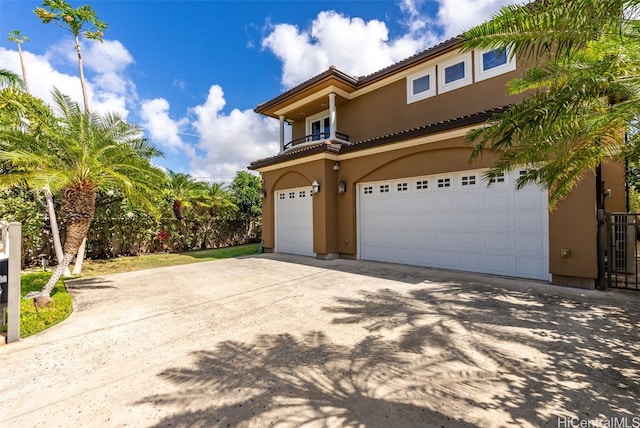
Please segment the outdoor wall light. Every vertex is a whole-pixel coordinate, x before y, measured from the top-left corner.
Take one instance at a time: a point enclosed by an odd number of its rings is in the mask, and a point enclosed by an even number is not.
[[[320,189],[320,183],[316,180],[314,180],[311,185],[312,187],[312,193],[315,194],[319,193]]]
[[[347,187],[345,181],[340,180],[338,184],[338,192],[339,194],[343,194],[346,193]]]
[[[262,188],[259,190],[259,194],[261,199],[265,199],[267,196],[267,191],[263,188]]]
[[[339,171],[340,169],[340,164],[339,162],[335,162],[335,164],[333,166],[333,170],[335,171]]]

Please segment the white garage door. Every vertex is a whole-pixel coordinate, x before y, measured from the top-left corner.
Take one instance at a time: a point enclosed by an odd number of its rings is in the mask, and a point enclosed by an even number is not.
[[[313,225],[312,198],[311,187],[288,189],[275,192],[275,216],[276,252],[313,256]]]
[[[467,171],[455,173],[381,182],[363,183],[358,186],[359,254],[360,259],[393,262],[545,280],[549,280],[548,255],[548,221],[547,192],[534,185],[529,185],[518,191],[515,187],[516,177],[524,171],[515,171],[499,178],[489,187],[482,177],[482,171]]]

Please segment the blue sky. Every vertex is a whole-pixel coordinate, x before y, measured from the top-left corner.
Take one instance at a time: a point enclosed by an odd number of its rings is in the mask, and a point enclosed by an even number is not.
[[[278,122],[255,114],[253,108],[333,65],[353,76],[369,74],[455,35],[489,17],[510,0],[418,0],[282,1],[264,0],[136,1],[69,1],[75,7],[90,3],[100,19],[109,25],[102,44],[91,41],[82,41],[86,74],[90,89],[90,107],[97,111],[118,111],[130,121],[141,125],[150,139],[165,152],[166,158],[155,160],[161,166],[202,179],[229,183],[237,170],[244,170],[252,160],[274,155],[278,150]],[[8,41],[6,34],[14,30],[20,31],[31,40],[23,44],[28,81],[34,94],[48,101],[51,88],[55,86],[78,101],[82,100],[75,55],[70,34],[54,24],[42,24],[33,12],[42,2],[25,0],[0,0],[0,67],[20,72],[16,44]]]

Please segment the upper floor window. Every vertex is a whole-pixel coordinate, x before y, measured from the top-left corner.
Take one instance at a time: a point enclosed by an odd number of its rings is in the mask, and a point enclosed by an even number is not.
[[[407,77],[407,103],[411,103],[436,95],[436,86],[435,67],[432,67]]]
[[[510,53],[504,49],[495,49],[491,50],[478,50],[474,51],[475,55],[475,69],[476,81],[480,81],[503,74],[516,69],[516,64],[515,57],[510,57]]]
[[[468,85],[472,83],[471,62],[471,53],[467,53],[465,54],[456,56],[448,60],[438,64],[438,73],[439,77],[438,88],[440,93],[442,93]]]

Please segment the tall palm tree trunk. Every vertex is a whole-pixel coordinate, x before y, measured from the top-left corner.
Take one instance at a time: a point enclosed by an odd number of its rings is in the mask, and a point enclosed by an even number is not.
[[[82,271],[83,261],[85,257],[86,251],[87,236],[82,241],[82,242],[77,252],[77,255],[75,264],[72,273],[75,275],[80,275]]]
[[[81,86],[83,97],[84,108],[85,112],[89,112],[89,104],[86,83],[83,69],[83,65],[82,54],[78,36],[76,33],[75,38],[75,48],[77,52],[79,70],[79,74]],[[76,262],[73,272],[74,275],[80,275],[82,270],[83,261],[85,257],[86,243],[86,234],[85,237],[77,251]]]
[[[51,192],[47,189],[45,189],[45,193],[46,205],[49,217],[52,236],[57,260],[59,266],[62,262],[63,256],[63,252],[55,210],[53,199]],[[70,274],[68,267],[63,271],[63,275],[69,276]]]
[[[26,69],[23,57],[23,53],[21,47],[21,43],[17,43],[18,47],[19,58],[21,65],[23,80],[25,91],[29,93],[30,92],[27,78]]]
[[[83,68],[83,65],[81,49],[79,41],[79,37],[75,34],[75,48],[77,52],[78,61],[79,69],[79,73],[84,105],[85,112],[89,110],[89,105],[86,85]]]

